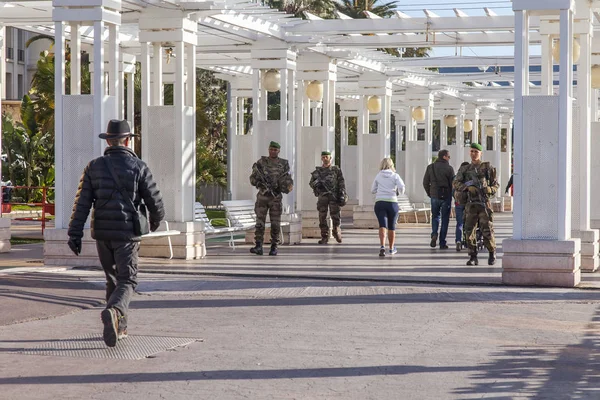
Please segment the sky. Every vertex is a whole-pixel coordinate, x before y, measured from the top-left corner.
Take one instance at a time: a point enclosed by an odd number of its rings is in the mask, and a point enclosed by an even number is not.
[[[512,8],[512,2],[509,0],[491,0],[487,1],[479,0],[423,0],[419,1],[411,0],[399,0],[396,9],[412,17],[424,17],[423,9],[427,9],[442,17],[446,17],[455,16],[453,9],[457,8],[469,15],[476,16],[485,16],[484,6],[489,8],[499,15],[513,15]],[[462,48],[462,56],[512,56],[514,52],[513,46],[489,46],[487,47],[480,47]],[[457,50],[454,48],[434,48],[430,55],[431,57],[454,56]],[[536,50],[532,48],[531,52],[532,56],[536,54]]]

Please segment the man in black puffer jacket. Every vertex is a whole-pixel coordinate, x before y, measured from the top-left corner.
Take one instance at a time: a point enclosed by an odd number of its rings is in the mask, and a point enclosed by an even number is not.
[[[134,210],[129,201],[122,196],[105,159],[112,164],[121,186],[137,207],[143,200],[149,212],[150,230],[155,231],[164,217],[164,208],[160,192],[147,165],[137,157],[133,151],[127,147],[132,134],[128,122],[123,120],[111,120],[108,125],[107,132],[99,135],[101,139],[106,139],[108,145],[103,156],[92,160],[84,169],[76,196],[68,231],[69,238],[68,245],[76,255],[80,255],[84,224],[92,207],[91,234],[95,240],[100,261],[106,276],[106,307],[100,315],[104,326],[103,338],[107,346],[114,347],[118,340],[127,336],[127,315],[131,295],[137,284],[138,254],[141,237],[134,232]]]

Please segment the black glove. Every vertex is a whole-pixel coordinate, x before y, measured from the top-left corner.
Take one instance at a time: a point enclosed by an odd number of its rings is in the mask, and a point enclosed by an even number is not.
[[[150,230],[153,232],[157,230],[160,225],[160,221],[156,222],[152,221],[150,223]]]
[[[82,238],[76,237],[69,237],[69,239],[67,243],[72,252],[77,256],[81,253],[82,244],[81,239]]]

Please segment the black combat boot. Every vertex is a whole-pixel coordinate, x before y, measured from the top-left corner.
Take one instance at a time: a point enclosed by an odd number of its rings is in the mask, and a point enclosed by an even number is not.
[[[277,248],[278,248],[277,244],[272,244],[270,249],[269,256],[276,256],[278,255],[278,251]]]
[[[478,262],[477,253],[472,253],[471,255],[470,253],[470,257],[469,261],[467,261],[466,265],[470,266],[474,265],[478,265]]]
[[[328,233],[326,234],[322,234],[322,236],[320,240],[319,239],[318,244],[327,244],[329,240],[329,235]]]
[[[255,247],[251,248],[250,247],[250,252],[257,255],[263,255],[263,251],[262,242],[258,241],[256,241],[256,243]]]
[[[488,265],[494,265],[496,260],[496,256],[495,251],[491,251],[493,252],[489,252],[488,263]]]

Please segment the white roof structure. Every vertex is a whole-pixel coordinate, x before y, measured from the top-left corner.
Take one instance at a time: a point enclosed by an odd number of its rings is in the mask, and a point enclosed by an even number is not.
[[[238,0],[203,1],[193,0],[122,0],[121,7],[120,41],[123,53],[139,54],[139,18],[144,14],[167,15],[184,15],[198,22],[197,67],[213,70],[227,76],[251,76],[251,49],[265,41],[290,47],[301,53],[312,52],[327,55],[337,60],[339,89],[338,96],[352,95],[359,75],[364,72],[373,72],[389,78],[393,84],[395,101],[412,88],[436,92],[446,97],[454,98],[511,113],[513,93],[512,57],[487,57],[399,58],[383,52],[381,48],[424,47],[437,47],[470,48],[514,45],[514,17],[510,15],[497,15],[491,8],[482,8],[485,16],[470,16],[465,12],[455,8],[453,17],[440,17],[430,10],[423,10],[423,16],[412,18],[398,10],[393,18],[382,19],[368,12],[368,18],[355,20],[338,12],[336,19],[324,20],[309,14],[302,20],[254,2]],[[0,23],[50,35],[54,32],[51,1],[16,1],[0,0]],[[539,43],[540,20],[534,18],[531,25],[531,43]],[[82,28],[82,43],[91,42],[92,28]],[[457,72],[464,67],[480,67],[476,72]],[[531,82],[534,87],[537,79],[536,71],[531,72]],[[531,65],[539,65],[539,57],[532,57]],[[448,73],[447,67],[455,67],[454,71]],[[435,68],[446,68],[438,72]]]

